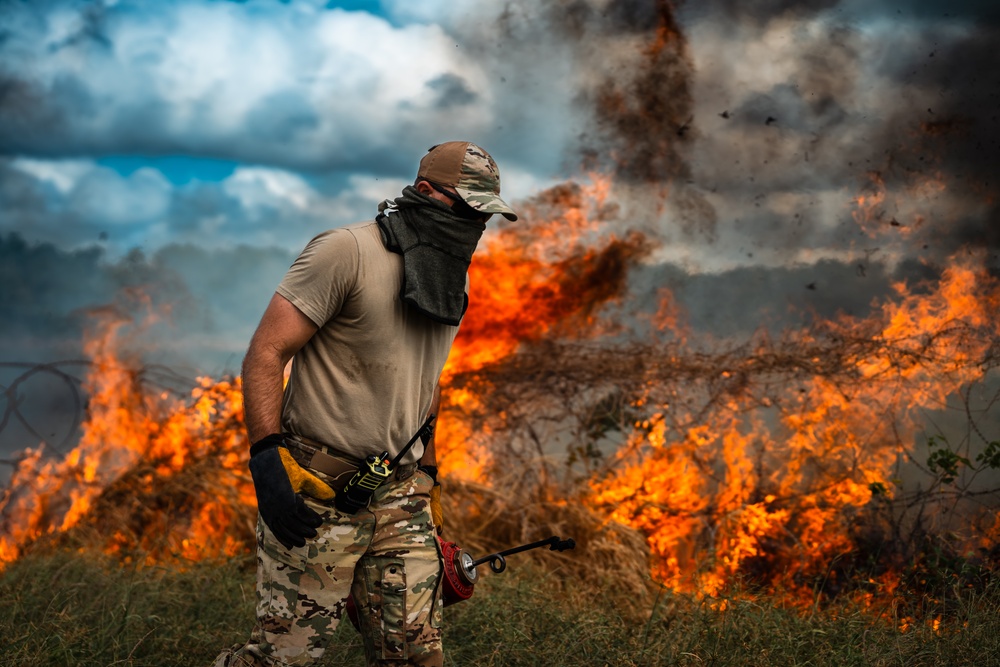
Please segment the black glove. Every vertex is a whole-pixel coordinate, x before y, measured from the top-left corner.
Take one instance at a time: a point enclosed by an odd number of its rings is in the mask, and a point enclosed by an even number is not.
[[[288,548],[305,546],[305,538],[314,538],[317,534],[316,528],[323,524],[320,515],[306,505],[302,497],[293,487],[286,469],[285,459],[292,460],[281,434],[271,434],[251,446],[249,466],[254,483],[260,516],[279,542]]]

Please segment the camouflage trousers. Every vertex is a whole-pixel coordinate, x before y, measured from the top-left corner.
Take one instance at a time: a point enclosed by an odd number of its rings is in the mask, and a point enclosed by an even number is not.
[[[345,612],[349,593],[356,603],[368,666],[411,665],[438,667],[442,665],[441,625],[443,606],[440,589],[441,563],[429,506],[430,478],[419,470],[406,479],[389,481],[377,490],[368,509],[353,515],[343,514],[330,505],[306,499],[307,504],[324,518],[316,538],[307,541],[305,547],[288,549],[281,545],[262,522],[258,519],[258,550],[256,624],[247,643],[222,652],[215,661],[214,667],[263,667],[313,664],[320,659]]]

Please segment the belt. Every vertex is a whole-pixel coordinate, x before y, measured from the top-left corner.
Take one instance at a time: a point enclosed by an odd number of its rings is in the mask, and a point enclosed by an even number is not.
[[[298,435],[286,435],[285,440],[289,450],[299,465],[333,478],[335,489],[342,488],[358,469],[360,464],[359,460],[328,453],[329,447],[323,443]],[[417,469],[419,463],[415,462],[395,467],[394,476],[397,480],[404,480],[411,476]]]

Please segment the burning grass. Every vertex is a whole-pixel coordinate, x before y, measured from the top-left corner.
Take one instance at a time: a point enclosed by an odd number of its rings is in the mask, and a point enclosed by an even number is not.
[[[514,470],[516,479],[498,483],[498,488],[533,486],[532,493],[578,503],[604,519],[629,527],[646,537],[653,577],[675,590],[713,596],[741,584],[801,607],[845,595],[877,605],[887,602],[898,588],[920,588],[930,578],[952,577],[952,584],[982,587],[971,571],[993,570],[997,563],[998,444],[990,416],[997,401],[998,332],[994,319],[1000,293],[996,280],[972,265],[954,265],[932,286],[897,286],[897,300],[877,305],[873,316],[862,320],[845,318],[774,341],[764,337],[729,349],[701,352],[680,340],[616,345],[586,341],[550,340],[521,350],[504,361],[455,379],[454,412],[494,443],[493,458],[497,470]],[[965,437],[953,444],[924,434],[937,413],[959,412],[965,420]],[[559,457],[550,445],[561,440],[567,450]],[[929,454],[921,438],[940,447]]]
[[[492,550],[557,534],[574,537],[581,547],[560,561],[577,581],[599,587],[614,579],[638,589],[648,574],[674,591],[715,597],[735,586],[748,587],[802,608],[845,595],[876,607],[892,603],[898,590],[917,590],[946,561],[951,584],[983,586],[967,572],[993,570],[997,560],[996,479],[1000,449],[985,418],[1000,394],[994,391],[998,333],[992,317],[1000,301],[997,281],[974,267],[955,264],[932,286],[897,288],[897,299],[877,306],[869,319],[830,321],[821,329],[704,352],[668,335],[646,343],[529,335],[473,351],[474,362],[460,353],[450,367],[438,446],[448,491],[450,534],[473,549]],[[254,495],[247,471],[239,380],[201,380],[183,401],[143,384],[144,373],[117,358],[116,321],[92,342],[93,371],[83,384],[91,397],[80,443],[64,458],[46,458],[37,448],[22,455],[0,507],[0,553],[8,563],[27,551],[63,544],[93,548],[150,564],[187,562],[246,554],[253,546]],[[967,438],[953,443],[937,434],[931,454],[919,450],[926,417],[947,407],[963,396]],[[589,317],[594,305],[577,293],[569,316],[545,309],[539,331],[560,329],[572,316]],[[621,251],[613,239],[598,254]],[[524,267],[525,256],[514,254],[512,267]],[[603,288],[593,298],[606,303],[610,293]],[[985,405],[973,405],[973,388]],[[556,304],[570,297],[553,292]]]

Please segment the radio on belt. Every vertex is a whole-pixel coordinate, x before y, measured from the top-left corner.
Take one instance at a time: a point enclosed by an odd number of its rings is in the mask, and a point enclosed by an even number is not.
[[[433,429],[432,425],[436,415],[431,414],[420,428],[400,451],[394,462],[390,460],[388,452],[384,451],[378,456],[370,455],[358,466],[358,470],[342,489],[336,492],[334,503],[338,510],[347,514],[354,514],[361,509],[367,507],[374,493],[394,472],[394,468],[404,457],[418,438],[429,437]]]

